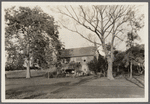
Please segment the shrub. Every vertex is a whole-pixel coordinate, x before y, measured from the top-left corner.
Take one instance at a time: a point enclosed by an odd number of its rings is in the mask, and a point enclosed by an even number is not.
[[[88,66],[90,71],[94,71],[96,75],[98,71],[98,62],[95,56],[94,59],[88,63]]]
[[[46,78],[48,78],[48,73],[49,73],[49,78],[55,78],[57,74],[56,70],[55,72],[51,72],[47,72],[45,75]]]
[[[96,57],[94,57],[94,59],[88,63],[89,70],[93,72],[97,75],[97,71],[98,72],[102,73],[105,77],[107,73],[107,60],[102,56],[100,54],[97,61]]]
[[[15,65],[11,63],[6,63],[5,70],[6,71],[21,70],[25,70],[24,69],[23,65]]]
[[[66,77],[66,74],[65,73],[61,73],[57,75],[57,78],[61,78]]]

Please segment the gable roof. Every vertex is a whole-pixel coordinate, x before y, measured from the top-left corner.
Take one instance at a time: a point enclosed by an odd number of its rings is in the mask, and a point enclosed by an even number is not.
[[[90,56],[94,56],[95,55],[96,47],[92,46],[90,47],[85,47],[79,48],[65,49],[61,51],[61,53],[60,57],[77,57]]]

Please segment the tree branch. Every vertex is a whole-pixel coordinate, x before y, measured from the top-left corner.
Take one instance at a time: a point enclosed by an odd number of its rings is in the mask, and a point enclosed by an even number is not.
[[[108,34],[105,36],[105,39],[109,36],[113,29],[113,27],[112,27]],[[106,32],[106,31],[105,30],[105,32]]]
[[[116,37],[122,41],[124,41],[124,40],[117,36],[113,36]]]
[[[74,13],[78,21],[79,21],[79,19],[75,11],[71,5],[70,6]]]
[[[84,11],[82,6],[80,6],[81,9],[84,16],[83,17],[85,21],[91,25],[94,29],[95,30],[89,29],[93,31],[93,32],[97,32],[96,31],[100,33],[101,35],[101,32],[96,29],[98,28],[91,23],[91,22],[86,19],[86,15]],[[84,26],[86,25],[84,24],[83,24]],[[86,27],[88,27],[87,25]],[[97,13],[97,15],[98,15],[98,14]],[[97,25],[98,25],[98,24],[97,23]]]
[[[74,32],[78,34],[83,38],[87,40],[92,43],[94,43],[96,42],[91,41],[91,40],[84,36],[80,33],[78,32],[76,26],[75,28],[76,30],[69,29],[69,28],[65,26],[59,21],[62,25],[63,27],[72,32]],[[100,43],[97,43],[95,44],[102,45]]]

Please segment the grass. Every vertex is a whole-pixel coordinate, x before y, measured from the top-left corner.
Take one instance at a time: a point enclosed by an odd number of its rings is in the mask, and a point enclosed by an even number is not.
[[[69,77],[61,78],[50,78],[40,77],[46,73],[46,71],[39,70],[37,71],[32,70],[31,72],[32,78],[28,79],[25,78],[26,73],[25,69],[24,71],[12,71],[6,72],[6,73],[8,77],[5,82],[6,95],[6,99],[49,99],[60,98],[58,99],[65,98],[111,98],[115,98],[119,97],[123,98],[125,97],[129,98],[130,97],[134,97],[138,98],[144,96],[144,89],[139,88],[139,87],[132,83],[122,78],[115,79],[114,81],[107,80],[107,78],[101,77],[103,78],[92,76],[88,76],[73,78]]]
[[[26,70],[18,70],[14,71],[6,71],[5,73],[7,77],[8,78],[12,78],[10,79],[15,78],[17,78],[15,79],[20,78],[25,78],[26,76]],[[37,77],[42,76],[48,71],[44,70],[30,70],[31,74],[31,77]]]
[[[144,79],[144,75],[140,75],[142,76],[134,76],[131,78],[125,77],[126,80],[129,81],[134,84],[141,88],[144,88],[145,84]]]
[[[50,78],[50,79],[43,77],[36,77],[29,79],[24,78],[20,79],[6,79],[6,99],[29,99],[36,98],[41,96],[45,96],[50,93],[51,94],[57,94],[66,91],[79,84],[86,81],[91,79],[91,76],[87,77],[71,78],[67,77],[65,78]]]

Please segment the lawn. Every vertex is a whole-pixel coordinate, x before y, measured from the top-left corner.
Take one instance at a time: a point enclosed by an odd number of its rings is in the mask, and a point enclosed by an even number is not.
[[[25,72],[27,71],[22,71],[6,72],[6,73],[8,77],[5,82],[6,94],[6,99],[52,99],[56,98],[60,99],[65,98],[139,98],[144,97],[144,89],[139,87],[135,84],[130,82],[123,78],[116,78],[116,79],[112,81],[107,79],[108,78],[102,77],[103,78],[92,76],[87,76],[75,78],[68,77],[62,78],[51,78],[49,79],[42,76],[47,72],[45,71],[34,71],[34,70],[30,72],[33,77],[29,78],[31,79],[26,79],[25,76]]]
[[[14,71],[5,71],[5,73],[8,79],[9,78],[25,78],[26,76],[26,70],[18,70]],[[42,76],[48,71],[44,70],[32,70],[30,71],[31,73],[31,77],[37,77]]]

